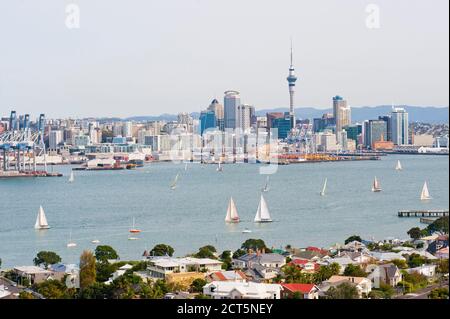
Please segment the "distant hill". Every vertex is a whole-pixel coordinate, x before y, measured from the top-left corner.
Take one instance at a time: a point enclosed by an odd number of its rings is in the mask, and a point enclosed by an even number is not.
[[[405,108],[409,114],[409,118],[410,122],[420,122],[434,124],[442,124],[449,123],[449,107],[427,107],[405,106]],[[381,106],[371,107],[366,106],[362,107],[352,107],[352,122],[360,122],[367,119],[375,119],[379,116],[389,114],[392,108],[390,105],[385,105]],[[332,109],[320,109],[312,107],[301,107],[295,109],[296,115],[298,118],[305,119],[311,119],[320,117],[325,113],[332,113]],[[127,121],[173,121],[177,120],[177,115],[171,114],[162,114],[157,116],[135,116],[122,119],[122,120]],[[257,116],[264,116],[269,112],[285,112],[289,110],[286,108],[273,108],[269,109],[259,110],[256,112]],[[117,118],[102,118],[101,121],[114,120],[121,120]],[[200,113],[194,112],[190,115],[198,119]]]

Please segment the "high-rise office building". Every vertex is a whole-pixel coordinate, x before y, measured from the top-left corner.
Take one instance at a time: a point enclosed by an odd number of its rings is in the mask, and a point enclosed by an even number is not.
[[[396,145],[405,145],[409,144],[409,129],[408,124],[409,126],[408,114],[404,108],[393,108],[391,115],[391,132],[392,142]]]
[[[270,130],[273,126],[273,121],[278,118],[284,118],[284,113],[280,112],[272,112],[270,113],[266,113],[267,123],[267,129]]]
[[[285,139],[288,137],[289,133],[291,130],[291,116],[290,112],[286,112],[282,118],[277,118],[273,119],[272,124],[272,129],[277,129],[278,131],[278,139]]]
[[[238,106],[238,112],[237,123],[236,127],[241,129],[244,132],[249,130],[251,126],[252,122],[252,118],[255,114],[255,110],[253,106],[245,104],[243,104]]]
[[[224,125],[225,129],[234,129],[237,127],[238,107],[241,103],[240,98],[240,94],[239,92],[230,90],[225,92],[224,101]]]
[[[343,128],[345,131],[347,135],[347,138],[353,140],[358,144],[359,137],[362,133],[362,125],[360,124],[356,124],[354,125],[350,125],[346,126]]]
[[[49,149],[52,150],[57,150],[58,146],[63,142],[63,132],[60,130],[51,130],[49,136]]]
[[[289,113],[291,124],[291,128],[294,128],[296,123],[295,119],[294,106],[295,82],[296,84],[297,79],[298,79],[295,74],[295,69],[293,65],[293,49],[292,44],[291,42],[290,61],[289,74],[287,78],[289,90],[290,100]]]
[[[322,132],[327,129],[334,129],[335,123],[335,119],[332,114],[328,113],[326,113],[320,118],[314,118],[313,121],[313,130],[315,133],[320,132]]]
[[[215,128],[216,126],[216,120],[215,113],[212,111],[202,111],[200,115],[200,134],[203,135],[204,131],[210,128]]]
[[[392,120],[390,115],[387,115],[383,116],[379,116],[378,119],[386,122],[387,132],[387,141],[392,141],[392,130],[391,126],[392,124]]]
[[[132,122],[130,121],[126,121],[128,122],[124,122],[122,128],[122,136],[128,138],[133,136],[132,131]]]
[[[348,105],[346,100],[345,100],[340,96],[336,96],[334,97],[333,98],[333,115],[335,119],[336,127],[336,136],[340,135],[344,126],[347,126],[351,124],[351,109]]]
[[[224,109],[223,105],[219,103],[217,99],[214,99],[208,107],[207,109],[208,111],[212,111],[215,113],[216,121],[216,125],[219,129],[223,131],[224,129]]]
[[[381,120],[370,120],[364,122],[364,145],[368,148],[372,148],[372,146],[375,142],[382,141],[387,141],[387,125],[385,121]]]
[[[16,111],[11,111],[10,115],[9,124],[9,130],[12,131],[16,130],[17,128],[17,118]]]

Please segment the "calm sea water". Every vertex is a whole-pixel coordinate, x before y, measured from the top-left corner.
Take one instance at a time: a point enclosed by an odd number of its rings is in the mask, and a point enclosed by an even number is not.
[[[159,243],[167,243],[175,248],[175,254],[179,256],[196,251],[201,245],[212,244],[220,250],[229,249],[236,250],[246,238],[263,238],[269,246],[278,247],[288,244],[299,246],[311,245],[328,246],[353,234],[380,239],[390,236],[405,238],[408,229],[419,224],[418,218],[397,218],[397,211],[401,209],[447,209],[449,205],[449,158],[445,156],[388,156],[379,161],[304,164],[280,166],[277,173],[270,177],[270,191],[265,194],[274,223],[255,225],[253,220],[266,177],[259,174],[259,165],[245,164],[225,165],[223,172],[216,172],[216,166],[192,164],[184,172],[184,164],[158,163],[131,171],[75,172],[75,182],[71,184],[66,181],[71,167],[63,166],[53,168],[65,174],[63,178],[18,179],[0,180],[0,255],[4,267],[30,264],[39,250],[54,250],[68,263],[77,262],[82,250],[95,248],[91,241],[96,239],[117,249],[122,259],[139,259],[143,251]],[[224,220],[230,195],[234,198],[242,222],[237,225],[225,225]],[[34,231],[34,225],[39,205],[44,207],[51,229],[46,231]],[[423,204],[419,199],[420,190],[427,179],[433,200]],[[134,217],[136,221],[136,227],[142,230],[138,240],[130,241],[127,236]],[[376,175],[384,190],[380,193],[371,193],[371,184]],[[318,196],[326,176],[328,180],[328,191],[325,197]],[[177,189],[173,191],[168,187],[178,172],[180,177]],[[75,249],[66,247],[70,234],[78,245]],[[399,172],[394,170],[397,159],[401,159],[404,170]],[[243,234],[242,230],[247,227],[252,230],[252,234]]]

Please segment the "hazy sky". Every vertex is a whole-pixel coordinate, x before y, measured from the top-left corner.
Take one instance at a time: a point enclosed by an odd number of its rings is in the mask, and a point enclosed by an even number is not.
[[[12,107],[20,113],[29,112],[34,116],[41,112],[53,117],[156,115],[162,113],[192,112],[205,109],[214,96],[221,100],[226,89],[240,90],[243,102],[255,105],[257,109],[288,106],[289,100],[286,78],[288,72],[290,37],[294,39],[294,62],[299,79],[296,90],[296,106],[330,107],[332,95],[341,94],[354,106],[388,104],[392,102],[399,104],[449,106],[449,0],[443,0],[220,0],[10,0],[0,1],[0,115],[6,115]],[[80,29],[66,28],[66,4],[76,3],[80,9]],[[380,29],[369,29],[366,25],[366,6],[372,2],[380,7]]]

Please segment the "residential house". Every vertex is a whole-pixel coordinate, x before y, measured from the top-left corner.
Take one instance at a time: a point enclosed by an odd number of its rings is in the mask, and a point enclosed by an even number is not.
[[[253,264],[258,264],[263,266],[267,268],[280,268],[286,264],[286,259],[283,255],[271,253],[266,253],[262,254],[258,253],[249,253],[231,261],[234,268],[244,269],[247,268],[251,268]]]
[[[364,296],[368,296],[372,289],[372,284],[370,280],[364,277],[340,276],[336,275],[331,277],[327,280],[322,283],[319,287],[320,291],[319,294],[323,295],[332,287],[336,287],[344,283],[349,283],[353,285],[357,288],[358,292],[359,298],[363,298]]]
[[[38,284],[50,279],[60,280],[64,277],[65,273],[56,272],[49,270],[44,269],[36,266],[19,266],[13,268],[13,272],[18,276],[23,278],[27,278],[31,284]]]
[[[442,248],[437,251],[435,255],[437,257],[435,258],[442,259],[449,259],[449,247],[444,247],[446,248]]]
[[[427,248],[427,252],[428,252],[431,254],[435,255],[440,249],[448,247],[448,235],[440,235],[436,237],[435,240],[430,243]]]
[[[204,258],[195,258],[191,257],[177,258],[165,256],[160,256],[156,257],[152,257],[148,258],[148,265],[147,269],[149,272],[151,277],[157,279],[164,279],[169,274],[175,273],[190,272],[213,272],[220,271],[222,266],[222,262],[214,259]]]
[[[280,299],[281,295],[282,286],[278,284],[271,284],[248,282],[219,281],[218,281],[214,281],[209,283],[203,287],[203,294],[209,296],[213,299]]]
[[[315,273],[320,270],[320,266],[318,263],[304,259],[295,258],[289,263],[298,267],[303,271],[301,272],[310,273]]]
[[[76,288],[76,289],[80,288],[80,280],[79,276],[80,270],[78,266],[74,264],[53,264],[48,268],[52,271],[56,273],[61,273],[58,277],[62,276],[66,276],[65,283],[66,287],[69,288]]]
[[[421,265],[423,266],[407,269],[405,270],[410,274],[415,272],[423,275],[429,278],[431,278],[435,277],[436,273],[436,270],[437,266],[432,264],[429,264],[425,265]]]
[[[319,289],[316,285],[312,284],[303,284],[293,283],[291,284],[281,284],[282,288],[281,294],[281,298],[286,299],[291,299],[296,297],[296,295],[299,295],[301,299],[318,299],[319,297]]]
[[[384,283],[393,287],[397,286],[397,285],[402,279],[402,275],[400,271],[396,265],[391,263],[387,264],[379,265],[374,264],[368,265],[365,270],[370,274],[366,277],[372,282],[372,287],[379,289],[380,285]]]
[[[214,272],[207,276],[207,280],[210,282],[215,281],[226,281],[243,282],[247,281],[247,277],[244,272],[243,272],[239,270],[235,270],[231,271],[224,271]]]
[[[392,252],[376,251],[372,251],[371,253],[372,257],[381,262],[383,261],[387,261],[389,262],[393,260],[401,260],[406,261],[406,259],[401,255],[403,254]]]

